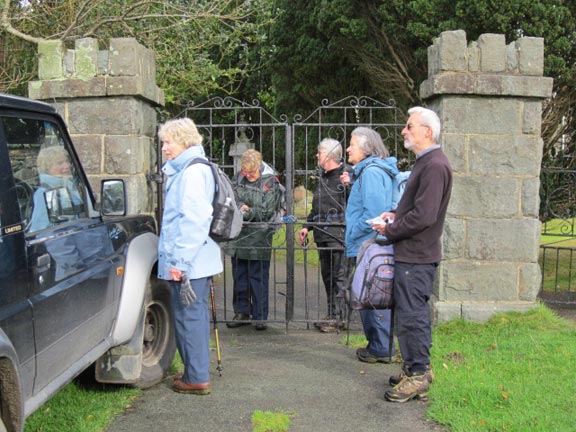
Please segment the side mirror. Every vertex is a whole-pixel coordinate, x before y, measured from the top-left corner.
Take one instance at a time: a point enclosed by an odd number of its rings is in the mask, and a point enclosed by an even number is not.
[[[44,194],[48,216],[51,223],[58,224],[72,219],[76,216],[71,195],[67,188],[62,187],[46,190]]]
[[[126,194],[124,181],[120,179],[107,179],[102,181],[101,186],[101,214],[104,216],[122,216],[126,215]]]

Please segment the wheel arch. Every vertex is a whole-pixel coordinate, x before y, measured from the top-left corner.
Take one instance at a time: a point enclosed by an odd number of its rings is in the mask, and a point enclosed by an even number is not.
[[[111,342],[112,346],[123,344],[131,339],[136,331],[138,325],[141,321],[142,312],[146,295],[146,289],[155,270],[158,257],[158,237],[152,233],[145,233],[132,240],[127,249],[124,274],[115,324],[111,334]]]
[[[0,415],[5,427],[8,432],[16,432],[22,430],[24,421],[24,403],[22,399],[22,390],[20,384],[20,378],[17,365],[19,364],[17,355],[12,345],[4,332],[0,328]]]

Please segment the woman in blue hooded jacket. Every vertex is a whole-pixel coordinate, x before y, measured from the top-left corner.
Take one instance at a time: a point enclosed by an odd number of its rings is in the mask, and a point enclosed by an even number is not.
[[[366,240],[375,236],[371,226],[366,221],[380,215],[382,209],[392,210],[393,186],[393,178],[398,172],[395,156],[391,158],[380,136],[376,131],[366,127],[358,127],[352,131],[349,145],[346,151],[348,155],[348,163],[355,166],[352,178],[345,172],[341,177],[341,183],[346,184],[352,184],[345,215],[346,219],[346,231],[345,235],[346,249],[346,255],[349,259],[349,278],[355,263],[356,257],[361,244]],[[365,309],[360,311],[364,332],[369,344],[366,348],[359,348],[356,353],[359,360],[367,363],[387,362],[389,357],[389,343],[391,324],[391,310],[379,310]]]
[[[168,121],[159,128],[159,135],[166,160],[161,170],[168,177],[159,247],[158,277],[169,281],[171,289],[171,301],[178,349],[184,364],[184,376],[175,378],[172,386],[173,390],[181,393],[208,394],[211,390],[209,375],[209,342],[210,318],[208,305],[209,291],[212,276],[223,271],[220,248],[208,235],[212,219],[212,205],[215,189],[215,181],[210,167],[203,164],[189,165],[194,158],[205,158],[201,136],[192,120],[184,118]]]

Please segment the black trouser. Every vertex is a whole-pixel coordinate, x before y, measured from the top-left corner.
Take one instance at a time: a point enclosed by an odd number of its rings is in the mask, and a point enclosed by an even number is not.
[[[340,290],[345,289],[346,275],[346,264],[343,250],[340,244],[318,244],[319,261],[322,279],[326,290],[327,300],[327,309],[328,315],[335,320],[340,312],[340,307],[337,301],[336,296]]]
[[[396,261],[395,267],[394,292],[396,331],[404,364],[414,373],[425,372],[426,366],[430,364],[430,351],[432,340],[432,327],[430,310],[428,302],[432,293],[433,285],[437,269],[437,264],[410,264]]]

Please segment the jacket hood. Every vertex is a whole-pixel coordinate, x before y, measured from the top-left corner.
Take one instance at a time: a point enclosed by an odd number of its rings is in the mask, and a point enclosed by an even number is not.
[[[273,176],[277,176],[277,173],[275,169],[267,163],[263,161],[260,169],[260,173],[262,178]],[[238,181],[242,181],[245,177],[242,173],[242,171],[241,170],[238,176]]]
[[[268,175],[277,176],[277,172],[276,171],[273,167],[266,163],[267,162],[262,161],[262,166],[261,173],[264,177],[264,175]]]
[[[356,177],[360,175],[362,171],[366,166],[375,164],[381,166],[391,173],[392,175],[396,175],[399,171],[397,167],[397,158],[392,156],[384,159],[381,159],[373,156],[369,156],[363,160],[354,167],[354,174]]]
[[[162,167],[162,172],[169,176],[173,175],[186,168],[191,160],[196,158],[201,157],[205,158],[205,154],[203,146],[198,145],[196,146],[191,146],[185,150],[173,160],[169,160],[164,163]]]

